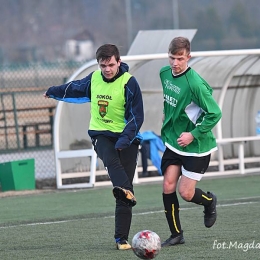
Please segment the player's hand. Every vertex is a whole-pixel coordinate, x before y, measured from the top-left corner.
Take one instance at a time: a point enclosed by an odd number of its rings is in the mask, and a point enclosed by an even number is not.
[[[43,94],[44,98],[48,98],[50,97],[46,95],[46,92]]]
[[[193,135],[189,132],[183,132],[177,140],[178,144],[182,147],[185,147],[191,143],[194,139]]]

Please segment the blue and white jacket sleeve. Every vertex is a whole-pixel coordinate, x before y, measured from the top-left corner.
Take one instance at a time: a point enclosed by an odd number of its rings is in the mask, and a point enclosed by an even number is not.
[[[139,131],[143,123],[144,119],[143,103],[142,94],[138,83],[135,78],[135,77],[132,76],[129,80],[127,84],[125,86],[125,102],[126,100],[125,109],[125,117],[126,125],[123,131],[120,135],[118,140],[115,146],[116,149],[123,149],[129,147],[132,142],[140,135]],[[142,139],[141,135],[139,139]]]
[[[92,73],[86,77],[80,80],[71,81],[71,82],[58,86],[53,86],[48,89],[46,93],[46,95],[50,98],[57,99],[55,100],[62,101],[72,103],[79,103],[77,104],[89,102],[91,101],[91,81]]]

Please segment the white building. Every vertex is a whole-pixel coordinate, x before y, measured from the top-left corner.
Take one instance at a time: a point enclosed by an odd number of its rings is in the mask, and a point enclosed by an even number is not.
[[[65,44],[65,54],[67,59],[74,61],[84,61],[92,59],[95,57],[94,47],[94,43],[93,38],[88,31],[85,31],[68,40],[67,40]]]

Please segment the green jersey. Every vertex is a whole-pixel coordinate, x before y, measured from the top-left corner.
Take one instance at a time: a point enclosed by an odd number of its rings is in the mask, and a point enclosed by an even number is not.
[[[170,66],[165,66],[160,71],[160,77],[163,89],[164,101],[164,120],[161,132],[162,139],[167,147],[177,153],[186,156],[206,156],[217,149],[216,141],[211,129],[217,124],[221,117],[221,111],[218,105],[212,95],[212,89],[207,82],[192,69],[188,67],[185,72],[175,76],[172,74],[172,70]],[[193,135],[194,139],[190,144],[185,147],[181,147],[177,142],[177,140],[183,132],[189,132]]]

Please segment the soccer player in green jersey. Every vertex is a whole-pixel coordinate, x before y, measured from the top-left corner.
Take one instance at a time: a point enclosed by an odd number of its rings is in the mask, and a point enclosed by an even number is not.
[[[164,115],[161,136],[166,148],[162,158],[161,169],[164,177],[163,182],[163,200],[166,218],[170,229],[171,235],[167,240],[162,243],[162,246],[170,246],[185,243],[184,237],[179,215],[179,204],[176,191],[178,186],[178,191],[180,195],[185,201],[204,206],[204,225],[208,228],[212,227],[216,220],[217,214],[216,210],[217,198],[215,194],[211,192],[205,192],[195,186],[201,179],[209,165],[211,153],[217,149],[216,140],[212,132],[213,127],[217,124],[221,117],[221,111],[218,105],[212,96],[212,89],[206,81],[187,64],[191,57],[190,52],[190,42],[187,38],[181,37],[176,37],[170,43],[168,52],[169,62],[169,66],[163,67],[160,71],[160,77],[162,85],[164,98]]]

